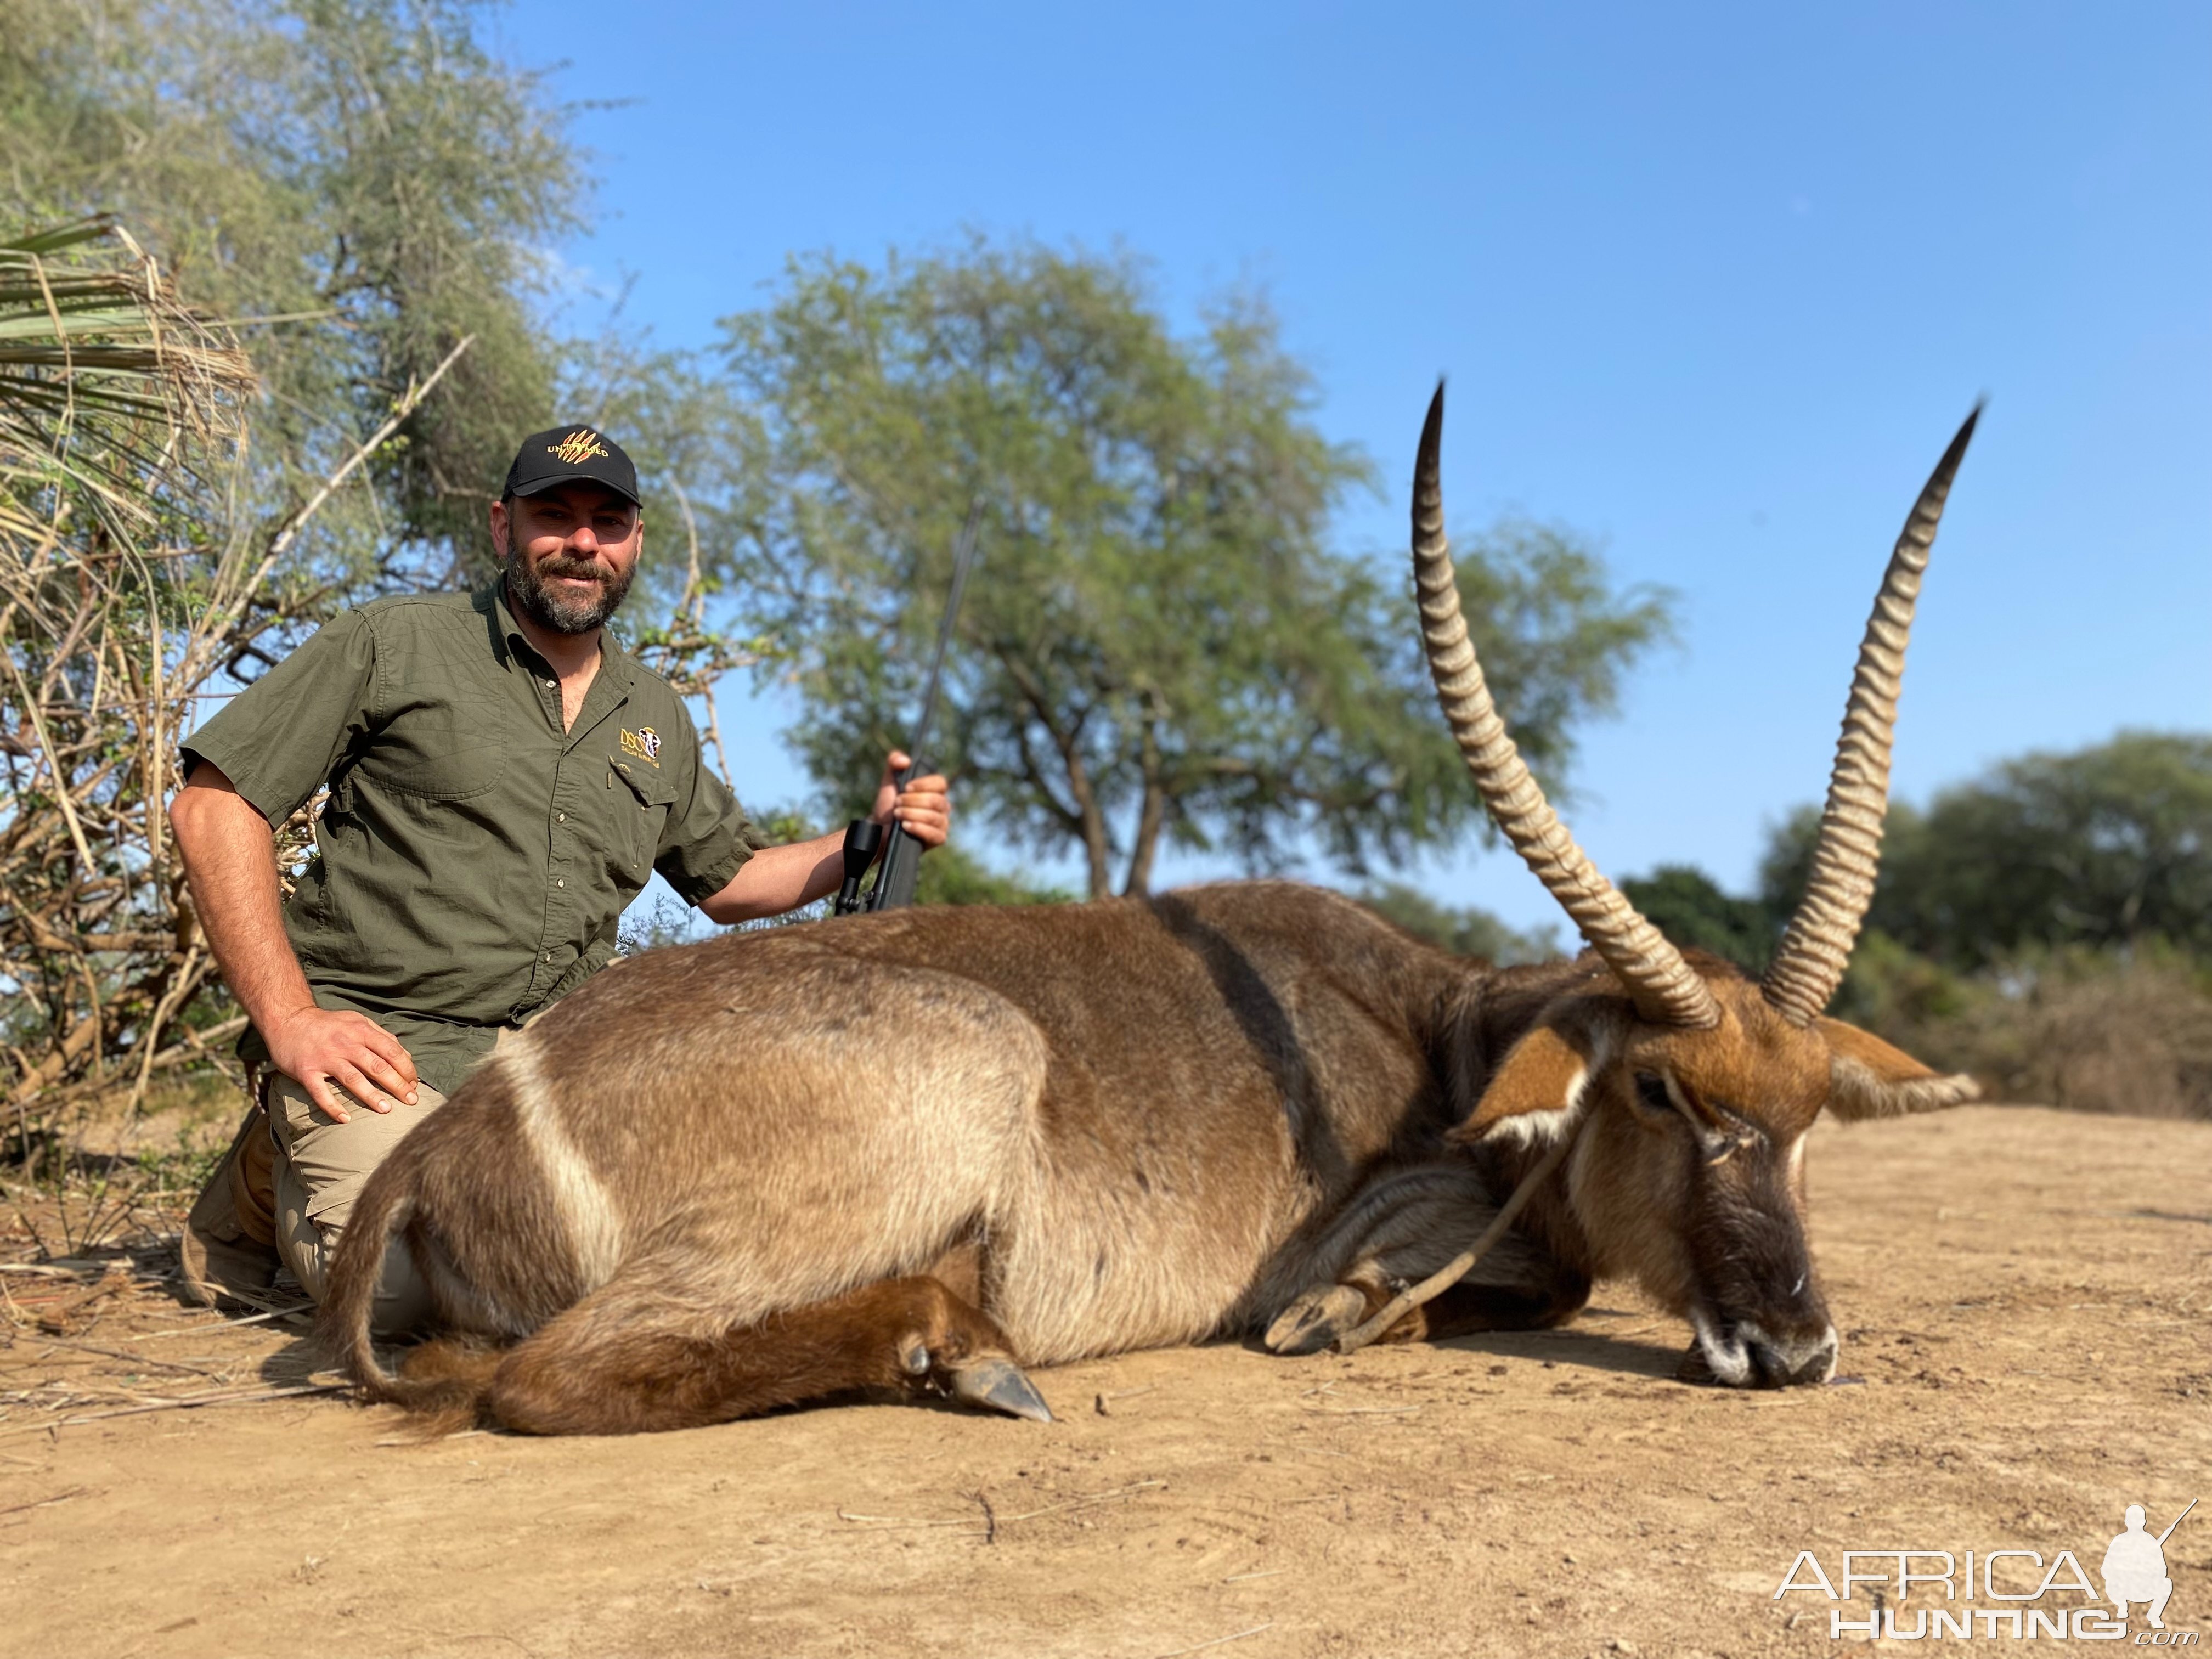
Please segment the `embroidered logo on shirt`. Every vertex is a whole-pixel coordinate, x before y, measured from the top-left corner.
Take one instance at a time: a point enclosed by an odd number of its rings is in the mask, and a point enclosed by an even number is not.
[[[634,732],[626,728],[620,730],[620,743],[623,751],[656,765],[663,742],[660,737],[652,727],[642,727]]]

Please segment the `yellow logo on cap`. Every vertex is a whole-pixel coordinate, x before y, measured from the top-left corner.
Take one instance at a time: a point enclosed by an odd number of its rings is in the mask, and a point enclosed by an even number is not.
[[[556,446],[548,446],[548,452],[568,465],[576,465],[592,458],[609,458],[609,452],[597,434],[587,428],[580,428],[568,435]]]

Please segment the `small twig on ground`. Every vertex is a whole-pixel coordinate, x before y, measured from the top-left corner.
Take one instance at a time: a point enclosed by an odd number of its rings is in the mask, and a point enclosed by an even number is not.
[[[1238,1583],[1278,1576],[1289,1572],[1291,1569],[1273,1569],[1233,1575],[1220,1581],[1224,1583]]]
[[[984,1540],[987,1545],[995,1545],[997,1524],[994,1510],[985,1493],[980,1489],[969,1496],[981,1508],[985,1521]]]
[[[256,1314],[240,1318],[196,1323],[180,1328],[167,1331],[118,1334],[118,1340],[161,1340],[258,1324],[304,1311],[304,1308],[285,1308]]]
[[[1113,1415],[1109,1402],[1145,1395],[1153,1391],[1158,1385],[1148,1385],[1138,1389],[1119,1391],[1097,1393],[1094,1399],[1094,1411],[1102,1417]]]
[[[41,1499],[16,1504],[0,1509],[0,1516],[11,1515],[60,1504],[86,1494],[90,1489],[81,1486]]]
[[[82,1413],[47,1423],[28,1424],[0,1431],[0,1436],[49,1431],[102,1419],[161,1411],[241,1403],[254,1403],[292,1397],[342,1392],[350,1385],[332,1383],[304,1385],[266,1390],[213,1394],[175,1399],[108,1410]]]
[[[1407,1414],[1420,1411],[1423,1407],[1419,1404],[1396,1407],[1358,1407],[1338,1409],[1315,1407],[1304,1408],[1308,1414],[1346,1417],[1364,1416],[1390,1416]]]
[[[491,1433],[489,1430],[477,1428],[426,1437],[420,1436],[405,1436],[380,1439],[374,1443],[378,1448],[422,1448],[439,1445],[453,1441]]]
[[[1023,1513],[1001,1517],[992,1516],[992,1528],[1032,1520],[1048,1515],[1110,1501],[1166,1486],[1164,1480],[1141,1481],[1124,1487],[1073,1498]],[[965,1527],[975,1530],[967,1517],[917,1520],[859,1514],[841,1510],[835,1511],[840,1519],[885,1529],[915,1528]]]
[[[1182,1659],[1182,1656],[1243,1639],[1273,1628],[1273,1620],[1243,1631],[1177,1649],[1156,1656],[1156,1659]]]
[[[1139,1482],[1120,1488],[1079,1498],[1026,1512],[1001,1518],[1004,1525],[1035,1519],[1048,1515],[1132,1496],[1142,1492],[1164,1488],[1166,1482],[1156,1480]]]
[[[965,1516],[945,1519],[918,1520],[891,1517],[845,1511],[841,1509],[836,1511],[838,1518],[847,1522],[887,1528],[927,1528],[962,1526],[969,1524]]]
[[[43,1334],[23,1339],[25,1345],[35,1344],[42,1347],[59,1347],[125,1361],[134,1364],[186,1372],[220,1380],[219,1374],[204,1367],[183,1362],[174,1362],[71,1340]]]

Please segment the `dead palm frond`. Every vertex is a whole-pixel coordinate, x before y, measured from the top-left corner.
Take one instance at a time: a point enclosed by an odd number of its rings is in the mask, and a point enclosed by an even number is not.
[[[44,538],[69,495],[81,493],[100,515],[119,522],[149,520],[171,470],[189,464],[193,443],[235,434],[240,400],[256,384],[246,354],[179,300],[155,260],[105,216],[0,240],[0,540]]]
[[[219,1044],[245,1021],[222,1004],[215,965],[166,831],[165,802],[180,785],[179,737],[236,687],[243,659],[269,660],[311,623],[330,592],[298,546],[304,527],[370,465],[473,342],[462,337],[426,377],[408,385],[362,441],[338,444],[320,481],[278,511],[257,495],[246,434],[256,374],[226,328],[184,305],[153,257],[104,217],[29,235],[0,232],[0,1123],[27,1170],[56,1144],[57,1115],[117,1091],[135,1108],[158,1074],[224,1065]],[[312,840],[305,810],[275,828],[278,868],[290,870]]]

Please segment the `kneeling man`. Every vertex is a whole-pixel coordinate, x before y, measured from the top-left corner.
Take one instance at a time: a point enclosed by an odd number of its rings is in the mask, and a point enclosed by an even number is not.
[[[240,1048],[260,1098],[191,1213],[183,1249],[186,1281],[203,1301],[265,1292],[280,1262],[319,1301],[327,1264],[368,1175],[411,1127],[436,1109],[501,1039],[610,963],[622,910],[656,869],[682,896],[724,925],[785,912],[835,891],[842,874],[842,836],[765,848],[726,786],[707,768],[681,697],[603,631],[629,586],[641,549],[641,508],[634,466],[617,445],[588,428],[562,428],[526,440],[489,516],[500,574],[475,593],[394,598],[340,615],[207,723],[184,746],[185,783],[169,812],[203,931],[252,1025]],[[947,837],[951,805],[943,777],[892,781],[906,757],[890,755],[873,811],[934,847]],[[314,855],[288,902],[281,898],[270,833],[327,782]],[[382,1334],[407,1330],[428,1312],[423,1288],[398,1243],[387,1256],[374,1322]]]

